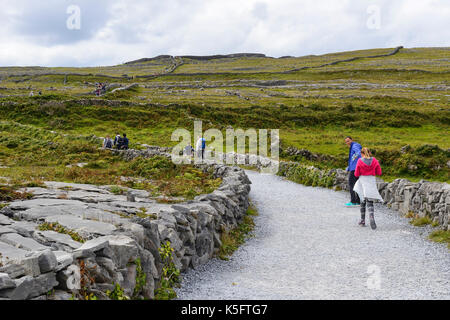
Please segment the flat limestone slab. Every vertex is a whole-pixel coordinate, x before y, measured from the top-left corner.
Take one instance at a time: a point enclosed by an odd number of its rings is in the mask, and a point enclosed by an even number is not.
[[[14,210],[24,210],[40,206],[45,207],[47,208],[52,206],[71,205],[83,205],[83,203],[79,201],[74,200],[60,199],[42,199],[38,198],[40,199],[34,199],[14,202],[9,205],[9,209],[10,208]]]
[[[0,273],[6,273],[13,279],[17,278],[26,274],[26,271],[24,266],[17,264],[11,263],[5,266],[1,267],[0,268]]]
[[[9,225],[13,223],[14,221],[10,219],[6,216],[0,213],[0,225]]]
[[[27,221],[15,221],[12,225],[8,226],[11,228],[15,230],[16,230],[16,232],[25,237],[31,237],[31,236],[38,226],[36,223]]]
[[[45,219],[46,222],[57,222],[63,226],[67,228],[71,229],[77,232],[84,233],[104,235],[108,235],[117,229],[114,225],[108,223],[97,221],[89,220],[85,220],[76,216],[66,215],[61,215],[57,216],[52,216]]]
[[[73,249],[75,249],[79,248],[82,244],[79,242],[73,240],[69,235],[60,233],[53,231],[36,231],[36,235],[43,238],[48,242],[52,243],[53,242],[62,244],[67,246]],[[37,239],[40,240],[42,239]]]
[[[2,255],[2,262],[4,263],[8,261],[9,260],[13,260],[20,259],[18,260],[25,258],[28,253],[30,252],[19,248],[17,248],[6,243],[0,241],[0,252]]]
[[[23,220],[34,221],[43,219],[43,218],[55,215],[59,215],[68,214],[81,216],[87,208],[87,204],[80,201],[73,200],[55,199],[41,198],[43,199],[36,199],[14,202],[9,205],[9,208],[13,210],[15,217]]]
[[[0,237],[0,241],[1,241],[17,248],[18,248],[29,251],[39,251],[49,249],[51,248],[42,245],[33,239],[31,238],[26,238],[16,233],[8,233],[6,234],[5,234]]]
[[[0,226],[0,236],[7,233],[15,233],[17,232],[13,229],[7,226]]]
[[[121,217],[118,213],[117,209],[113,208],[110,209],[112,210],[103,210],[96,207],[99,205],[93,205],[88,208],[88,209],[84,211],[82,216],[81,217],[81,218],[89,220],[98,221],[114,225],[119,225],[127,222],[128,219],[124,218]]]
[[[90,192],[102,193],[106,194],[110,193],[105,190],[94,185],[84,184],[67,183],[61,182],[56,182],[53,181],[49,182],[45,182],[45,184],[48,188],[64,190],[69,191],[78,191],[80,190]]]
[[[61,207],[49,207],[38,206],[30,208],[29,208],[22,211],[18,211],[15,213],[15,217],[16,217],[23,220],[34,221],[41,219],[45,217],[50,216],[64,214],[61,209]]]

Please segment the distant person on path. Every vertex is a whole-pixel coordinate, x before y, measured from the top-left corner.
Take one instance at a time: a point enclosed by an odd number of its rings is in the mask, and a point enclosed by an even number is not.
[[[198,141],[197,139],[196,148],[197,154],[199,158],[201,157],[203,161],[204,157],[204,153],[206,148],[206,141],[203,137],[199,137]]]
[[[362,158],[358,160],[354,174],[359,178],[354,187],[355,193],[356,191],[362,201],[360,210],[361,214],[361,219],[358,225],[365,226],[365,220],[366,208],[368,208],[369,214],[370,225],[372,229],[376,229],[376,225],[374,217],[374,207],[373,202],[376,200],[384,201],[379,193],[376,182],[376,176],[381,176],[382,172],[380,165],[377,159],[373,157],[369,149],[367,148],[362,148],[361,153]]]
[[[345,203],[348,207],[360,205],[360,200],[358,194],[354,192],[353,188],[358,179],[354,174],[358,160],[361,158],[361,145],[353,140],[350,136],[345,137],[345,142],[349,147],[348,167],[346,169],[349,173],[349,186],[351,199],[349,203]]]
[[[113,140],[109,137],[111,136],[107,135],[103,142],[103,148],[111,149],[113,146]]]

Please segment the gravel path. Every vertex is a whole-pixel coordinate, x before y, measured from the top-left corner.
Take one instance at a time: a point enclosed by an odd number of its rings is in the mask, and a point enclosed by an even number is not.
[[[450,299],[450,252],[445,245],[437,244],[427,240],[428,228],[413,227],[397,213],[381,205],[375,205],[375,216],[378,228],[374,231],[367,227],[358,226],[359,208],[347,208],[343,206],[348,200],[347,192],[336,192],[328,189],[307,187],[288,181],[276,176],[264,175],[251,171],[246,171],[252,183],[250,197],[259,212],[253,237],[237,250],[228,261],[214,259],[195,270],[190,270],[183,275],[182,287],[176,290],[180,299],[233,299],[237,300],[270,299]]]

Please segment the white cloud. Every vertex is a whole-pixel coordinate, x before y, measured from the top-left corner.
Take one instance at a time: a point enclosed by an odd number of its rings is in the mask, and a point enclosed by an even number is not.
[[[331,52],[402,45],[406,47],[423,46],[450,46],[450,5],[448,0],[279,0],[275,1],[263,0],[163,0],[49,0],[44,3],[30,0],[0,0],[2,27],[0,31],[0,65],[88,66],[117,64],[125,61],[162,54],[182,55],[187,54],[201,55],[242,52],[260,52],[271,56],[320,54]],[[65,21],[68,17],[65,8],[72,4],[79,5],[81,9],[81,30],[67,30]],[[375,30],[367,28],[368,13],[367,9],[371,4],[380,7],[380,28]]]

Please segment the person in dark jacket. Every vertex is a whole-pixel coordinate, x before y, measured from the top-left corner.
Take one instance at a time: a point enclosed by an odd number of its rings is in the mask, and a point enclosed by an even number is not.
[[[127,150],[129,147],[129,140],[124,132],[123,136],[122,145],[121,144],[121,149]]]
[[[123,137],[119,137],[117,145],[117,149],[122,150],[127,150],[129,147],[129,140],[124,132]]]
[[[113,144],[117,149],[118,147],[118,143],[120,138],[121,140],[120,134],[118,133],[116,133],[115,140],[114,138]]]
[[[361,152],[362,146],[358,143],[354,141],[350,136],[345,137],[345,142],[349,147],[348,167],[346,169],[349,173],[349,180],[350,198],[351,196],[350,202],[346,203],[346,206],[350,207],[351,206],[355,206],[360,205],[360,200],[358,194],[353,190],[354,186],[358,179],[354,174],[358,160],[361,158]]]

